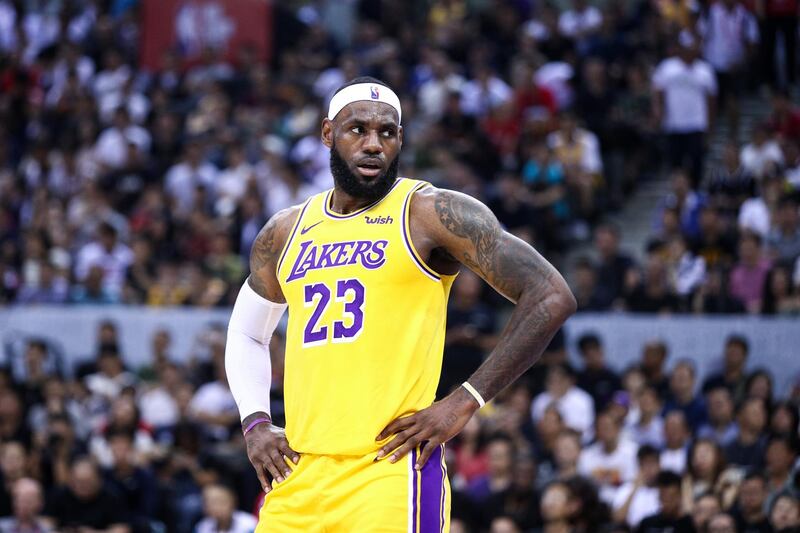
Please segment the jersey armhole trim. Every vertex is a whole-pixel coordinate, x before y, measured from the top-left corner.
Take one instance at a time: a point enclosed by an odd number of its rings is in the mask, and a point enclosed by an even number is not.
[[[287,252],[292,241],[300,224],[306,209],[314,197],[314,196],[306,200],[294,224],[289,237],[284,244],[275,270],[276,276],[280,284],[280,271]]]
[[[430,279],[437,282],[441,282],[442,276],[427,265],[415,248],[410,237],[410,203],[414,193],[430,185],[426,182],[421,182],[410,190],[407,194],[403,204],[402,217],[402,231],[405,248],[412,260],[422,273]]]

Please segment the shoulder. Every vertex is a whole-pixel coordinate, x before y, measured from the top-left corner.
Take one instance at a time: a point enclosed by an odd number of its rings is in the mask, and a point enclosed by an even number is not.
[[[491,212],[487,206],[475,198],[464,193],[432,186],[428,186],[416,191],[412,198],[410,213],[415,224],[422,222],[433,222],[438,221],[438,225],[461,237],[467,237],[472,229],[469,220],[474,215],[491,215]]]
[[[274,214],[265,224],[261,229],[255,240],[251,254],[251,260],[257,253],[273,255],[279,254],[300,214],[303,204],[299,204],[281,210]]]

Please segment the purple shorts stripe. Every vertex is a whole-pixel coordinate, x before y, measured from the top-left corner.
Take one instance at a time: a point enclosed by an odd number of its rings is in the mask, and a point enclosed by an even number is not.
[[[420,526],[419,533],[440,533],[442,526],[442,495],[444,488],[444,480],[442,466],[442,446],[438,446],[421,470],[420,507]]]
[[[418,501],[418,482],[419,472],[414,468],[417,458],[417,452],[415,448],[411,454],[412,482],[413,489],[412,500],[412,525],[411,529],[412,533],[418,533],[418,516],[419,512]]]

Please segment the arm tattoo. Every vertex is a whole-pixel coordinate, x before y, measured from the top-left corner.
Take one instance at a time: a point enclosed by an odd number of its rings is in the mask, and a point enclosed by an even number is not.
[[[251,274],[248,278],[248,282],[253,290],[260,295],[264,296],[268,294],[268,289],[259,273],[262,268],[275,268],[279,256],[281,251],[281,246],[276,241],[276,232],[278,225],[278,217],[275,216],[263,227],[257,236],[252,248],[250,258],[250,268]]]
[[[486,400],[492,398],[534,364],[571,311],[571,296],[565,296],[564,291],[566,286],[557,271],[534,249],[519,239],[504,232],[489,209],[469,197],[447,191],[442,191],[436,194],[434,205],[440,222],[445,229],[455,236],[469,240],[469,245],[461,248],[459,255],[454,251],[448,252],[482,277],[502,294],[517,304],[496,348],[468,381],[477,389]]]

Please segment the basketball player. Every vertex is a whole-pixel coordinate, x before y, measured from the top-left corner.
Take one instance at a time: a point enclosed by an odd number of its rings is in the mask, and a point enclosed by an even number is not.
[[[257,532],[448,532],[450,497],[442,446],[462,429],[475,411],[530,367],[577,304],[561,275],[529,245],[503,231],[490,209],[471,197],[396,175],[403,137],[401,104],[393,91],[375,78],[356,78],[334,94],[321,130],[322,141],[329,148],[335,187],[274,215],[261,231],[251,251],[251,275],[241,289],[230,320],[226,350],[226,366],[230,387],[239,407],[248,453],[266,494]],[[461,264],[476,272],[516,306],[495,350],[469,380],[444,399],[433,403],[441,369],[448,293]],[[269,398],[271,375],[268,343],[287,306],[289,314],[286,342],[284,386],[286,431],[271,424]]]

